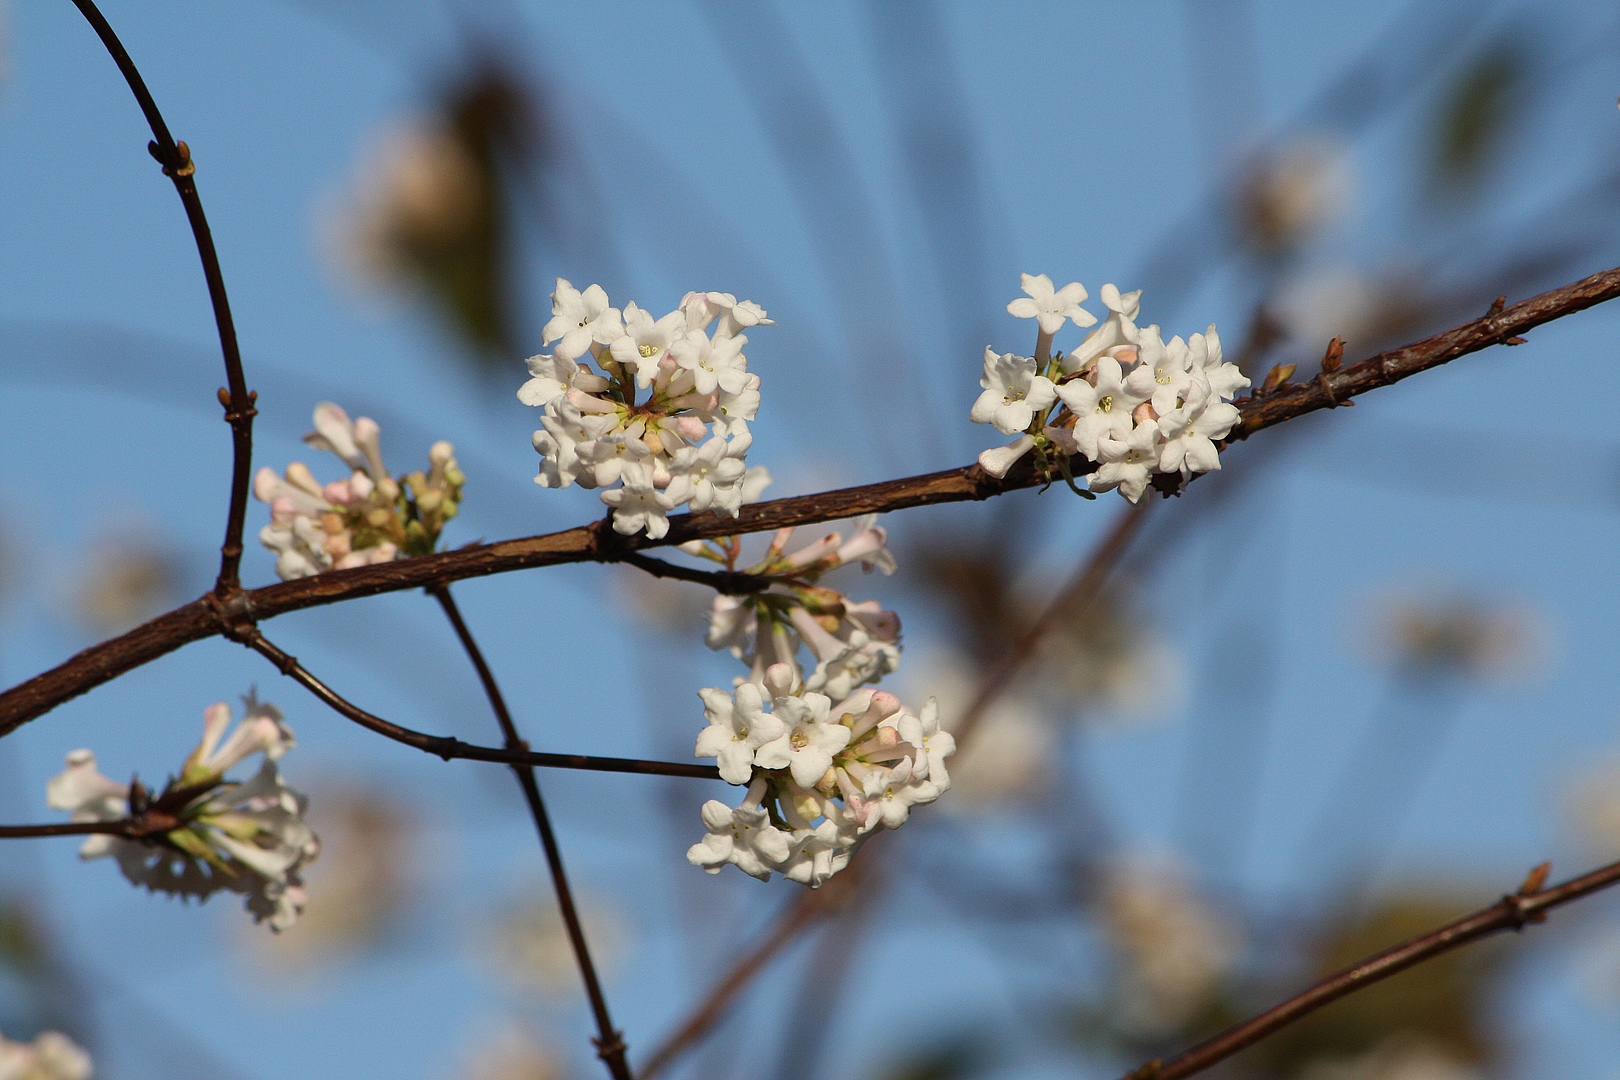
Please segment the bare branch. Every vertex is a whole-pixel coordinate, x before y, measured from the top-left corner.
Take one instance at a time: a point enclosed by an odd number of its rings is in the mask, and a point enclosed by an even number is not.
[[[709,512],[674,517],[666,537],[620,537],[601,522],[557,533],[466,547],[426,556],[326,573],[222,597],[206,596],[76,655],[62,664],[0,694],[0,736],[69,699],[190,642],[229,632],[237,625],[354,598],[549,565],[583,562],[621,562],[637,551],[689,541],[806,525],[926,505],[979,500],[1042,483],[1025,460],[1002,480],[991,477],[976,465],[908,478],[749,505],[735,518]],[[1338,403],[1495,344],[1508,343],[1533,328],[1620,295],[1620,269],[1611,269],[1415,343],[1378,355],[1310,383],[1282,386],[1266,397],[1237,402],[1242,418],[1233,440]],[[1075,472],[1083,472],[1089,463],[1074,462]]]
[[[328,687],[300,664],[298,660],[269,641],[254,627],[236,630],[233,635],[248,647],[266,657],[284,674],[291,677],[340,714],[374,732],[446,760],[459,759],[492,762],[512,765],[719,779],[718,768],[704,765],[581,755],[568,755],[478,746],[450,737],[431,735],[400,726],[359,708]]]
[[[242,540],[251,480],[252,429],[256,395],[248,390],[226,289],[212,235],[194,180],[195,166],[186,142],[174,140],[139,71],[93,0],[73,0],[124,76],[153,133],[148,149],[174,184],[185,209],[205,275],[221,347],[228,386],[218,394],[232,432],[233,455],[232,478],[225,537],[221,549],[221,561],[214,592],[221,597],[240,591],[239,570],[243,549]]]
[[[178,827],[180,821],[169,813],[150,810],[142,814],[111,821],[71,822],[31,825],[0,826],[0,839],[46,837],[74,835],[116,835],[127,839],[138,840],[169,832]]]
[[[570,889],[559,849],[532,766],[511,766],[519,782],[541,840],[558,903],[598,1029],[598,1037],[592,1040],[614,1080],[632,1080],[621,1031],[615,1030]],[[528,751],[528,744],[521,738],[493,673],[446,585],[430,590],[440,604],[476,670],[510,751]]]
[[[1544,921],[1548,911],[1620,883],[1620,861],[1547,889],[1541,889],[1546,864],[1535,869],[1518,892],[1503,896],[1500,901],[1362,960],[1330,976],[1297,995],[1168,1060],[1150,1062],[1128,1074],[1125,1080],[1180,1080],[1203,1071],[1283,1027],[1340,998],[1439,955],[1507,929],[1521,930],[1528,924]]]

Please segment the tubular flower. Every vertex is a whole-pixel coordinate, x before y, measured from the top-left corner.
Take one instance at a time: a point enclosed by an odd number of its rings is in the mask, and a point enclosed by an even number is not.
[[[772,579],[769,589],[741,596],[716,596],[712,607],[707,642],[712,649],[725,649],[750,666],[749,682],[762,683],[766,668],[783,663],[811,690],[840,701],[859,687],[877,681],[898,668],[901,653],[899,617],[874,601],[853,602],[839,591],[818,584],[824,574],[853,562],[891,574],[897,565],[887,547],[887,532],[870,516],[854,520],[855,530],[847,540],[836,531],[790,554],[785,550],[794,530],[779,530],[762,560],[743,571],[755,577]],[[733,538],[715,542],[696,541],[683,546],[683,550],[737,568],[738,546]],[[801,649],[811,654],[808,675],[799,661]]]
[[[308,446],[337,455],[352,471],[348,478],[321,485],[302,462],[293,462],[280,477],[270,467],[261,468],[254,479],[254,496],[270,505],[271,521],[260,533],[261,542],[277,554],[276,571],[284,580],[434,552],[444,525],[457,515],[465,479],[456,462],[452,445],[441,440],[429,448],[429,470],[413,472],[396,481],[381,460],[378,424],[365,416],[352,421],[341,407],[325,401],[314,409],[315,430],[304,438]]]
[[[304,820],[307,798],[285,785],[276,763],[296,743],[278,708],[247,695],[242,719],[230,734],[231,710],[223,701],[205,710],[203,739],[182,764],[181,771],[155,797],[137,782],[121,784],[100,773],[94,753],[82,748],[67,755],[67,769],[47,784],[47,805],[69,813],[74,822],[117,821],[141,812],[172,816],[177,826],[166,832],[136,840],[105,834],[90,835],[80,849],[81,859],[113,857],[127,879],[154,892],[203,899],[220,889],[241,893],[256,922],[266,921],[278,932],[293,925],[306,900],[300,874],[319,855],[319,841]],[[224,773],[255,754],[264,755],[256,775],[244,782],[227,781]]]
[[[987,349],[981,395],[970,412],[972,422],[989,423],[1016,440],[980,453],[979,466],[990,475],[1003,478],[1016,461],[1034,452],[1038,470],[1048,478],[1088,471],[1091,492],[1118,489],[1129,501],[1138,502],[1157,473],[1172,474],[1182,483],[1195,474],[1220,469],[1217,443],[1228,435],[1240,416],[1231,400],[1250,383],[1235,364],[1224,362],[1215,325],[1185,340],[1178,336],[1164,342],[1159,326],[1137,327],[1141,292],[1123,293],[1109,283],[1098,294],[1110,313],[1069,355],[1049,353],[1053,337],[1067,320],[1085,328],[1097,320],[1078,307],[1087,292],[1076,283],[1056,291],[1048,277],[1023,275],[1026,296],[1010,303],[1009,312],[1039,321],[1035,357],[1024,358]],[[1081,457],[1091,464],[1090,469],[1070,469],[1069,457]]]
[[[644,532],[656,539],[668,531],[667,515],[685,504],[693,512],[713,509],[733,515],[760,490],[744,460],[753,439],[748,427],[759,407],[759,377],[747,371],[745,328],[772,324],[761,307],[722,292],[687,293],[677,309],[657,319],[631,302],[620,313],[597,284],[581,292],[559,277],[553,297],[553,318],[542,331],[542,345],[555,345],[554,352],[529,358],[530,379],[518,390],[519,401],[543,410],[532,444],[542,459],[536,482],[546,488],[602,488],[601,500],[613,509],[614,530],[626,535]]]

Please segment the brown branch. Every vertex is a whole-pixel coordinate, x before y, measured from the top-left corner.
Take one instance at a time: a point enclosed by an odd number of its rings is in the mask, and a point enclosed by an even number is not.
[[[1506,895],[1498,902],[1366,958],[1330,976],[1297,995],[1167,1060],[1149,1062],[1126,1076],[1126,1080],[1179,1080],[1203,1071],[1283,1027],[1336,1000],[1432,958],[1506,929],[1520,930],[1528,924],[1544,921],[1547,912],[1620,882],[1620,861],[1547,889],[1539,889],[1539,882],[1545,879],[1546,863],[1535,869],[1518,892]]]
[[[179,826],[179,820],[170,814],[158,811],[149,811],[143,814],[110,821],[72,822],[30,825],[0,826],[0,839],[67,836],[72,835],[114,835],[128,839],[137,840],[170,832]]]
[[[195,166],[186,143],[174,140],[138,69],[93,0],[72,0],[90,24],[126,80],[153,133],[148,149],[173,183],[185,209],[203,269],[219,337],[229,388],[220,390],[219,397],[232,432],[233,464],[226,530],[214,592],[221,597],[240,591],[239,570],[243,549],[242,540],[251,480],[252,431],[256,395],[248,390],[223,275],[210,229],[194,180]]]
[[[570,889],[560,851],[532,766],[511,766],[522,789],[545,854],[559,908],[598,1029],[594,1043],[613,1080],[632,1080],[621,1031],[615,1030]],[[518,731],[495,677],[445,584],[429,590],[439,602],[476,671],[504,737],[507,750],[523,752],[529,748]]]
[[[581,755],[571,755],[479,746],[450,737],[429,735],[393,723],[359,708],[327,686],[301,665],[297,659],[269,641],[254,626],[233,631],[233,636],[243,644],[269,659],[281,672],[299,683],[341,715],[376,733],[446,760],[456,759],[492,762],[516,766],[532,766],[597,771],[719,779],[718,768],[704,765]]]
[[[707,571],[671,563],[634,552],[627,552],[618,560],[656,577],[686,581],[706,585],[725,595],[736,596],[766,591],[771,585],[773,578],[734,571]]]
[[[1152,504],[1146,500],[1122,511],[1107,534],[1082,562],[1076,572],[986,678],[953,729],[959,751],[966,745],[982,718],[1020,670],[1035,656],[1040,643],[1065,613],[1090,606],[1129,547]],[[784,948],[812,926],[824,908],[821,896],[812,892],[784,912],[756,949],[737,962],[650,1060],[641,1080],[649,1080],[653,1072],[666,1067],[674,1058],[697,1043],[719,1021],[742,990]],[[856,863],[832,881],[850,887],[849,874],[863,863]]]
[[[935,504],[984,499],[1041,483],[1026,460],[999,481],[976,466],[744,506],[736,519],[711,512],[676,516],[665,538],[621,537],[599,523],[551,534],[486,544],[383,564],[329,572],[223,597],[203,598],[84,651],[60,665],[0,694],[0,736],[67,700],[192,641],[228,632],[233,625],[354,598],[560,563],[623,561],[636,551],[694,540],[821,523],[864,514]],[[1234,439],[1312,412],[1515,337],[1540,325],[1620,295],[1620,270],[1614,268],[1442,333],[1341,369],[1324,380],[1283,387],[1265,397],[1238,402],[1242,417]],[[1075,471],[1083,472],[1089,463],[1074,462]]]

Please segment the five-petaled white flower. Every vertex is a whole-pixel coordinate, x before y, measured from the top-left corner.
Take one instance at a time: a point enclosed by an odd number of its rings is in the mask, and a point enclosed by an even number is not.
[[[1005,434],[1016,435],[1029,427],[1036,413],[1050,407],[1057,398],[1056,389],[1049,379],[1036,373],[1036,360],[1011,353],[999,354],[986,347],[981,385],[984,389],[970,411],[970,419],[976,423],[990,423]]]
[[[1059,289],[1055,289],[1052,281],[1047,274],[1031,275],[1021,274],[1021,284],[1026,296],[1015,299],[1007,305],[1008,312],[1018,318],[1033,318],[1037,320],[1040,333],[1048,338],[1056,334],[1067,320],[1080,327],[1089,327],[1097,321],[1095,316],[1078,305],[1089,297],[1087,291],[1081,284],[1072,282]]]
[[[716,757],[722,779],[737,785],[747,784],[751,779],[757,748],[785,733],[786,727],[781,719],[765,711],[760,686],[746,682],[738,686],[734,697],[718,689],[706,688],[699,691],[710,724],[698,736],[695,757]]]
[[[609,345],[624,333],[619,310],[610,306],[607,295],[599,285],[592,284],[582,293],[564,279],[558,277],[553,295],[553,318],[546,323],[541,332],[542,345],[550,345],[556,341],[555,355],[564,360],[576,360],[589,351],[593,345]]]

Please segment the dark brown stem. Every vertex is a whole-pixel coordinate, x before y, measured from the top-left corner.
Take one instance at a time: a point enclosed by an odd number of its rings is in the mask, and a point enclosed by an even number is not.
[[[1179,1080],[1203,1071],[1283,1027],[1336,1000],[1422,962],[1482,938],[1544,920],[1547,912],[1620,882],[1620,861],[1547,889],[1536,889],[1533,884],[1539,873],[1534,871],[1523,889],[1491,905],[1366,958],[1330,976],[1297,995],[1165,1061],[1151,1061],[1128,1075],[1126,1080]]]
[[[228,386],[219,396],[232,432],[233,455],[232,478],[226,530],[214,593],[222,597],[240,590],[239,570],[243,549],[242,540],[251,480],[252,430],[256,396],[247,387],[229,301],[212,235],[194,180],[195,165],[185,142],[175,142],[139,71],[93,0],[72,0],[97,34],[126,80],[154,135],[149,149],[174,184],[185,209],[202,264],[222,351]]]
[[[168,813],[149,812],[141,815],[110,821],[57,823],[33,825],[0,826],[0,839],[67,836],[72,835],[114,835],[129,839],[140,839],[169,832],[178,827],[180,821]]]
[[[671,563],[634,552],[627,552],[619,560],[656,577],[686,581],[706,585],[725,595],[736,596],[766,591],[772,583],[772,578],[733,571],[707,571]]]
[[[235,594],[195,601],[83,652],[64,663],[0,694],[0,736],[67,700],[190,642],[224,633],[244,619],[263,620],[291,611],[372,595],[542,566],[589,561],[615,562],[646,548],[817,523],[925,505],[984,499],[1041,483],[1027,460],[999,481],[976,466],[745,506],[736,518],[710,512],[676,516],[664,538],[621,537],[599,523],[553,534],[465,547],[454,551],[316,575]],[[1512,338],[1542,324],[1620,295],[1620,270],[1615,268],[1522,302],[1497,313],[1342,369],[1320,382],[1286,386],[1265,397],[1238,402],[1242,417],[1234,439],[1312,412]],[[1076,473],[1090,463],[1075,462]]]
[[[232,632],[238,641],[269,659],[281,672],[299,683],[337,712],[371,731],[446,760],[458,759],[492,762],[516,766],[529,766],[714,779],[719,779],[718,768],[704,765],[581,755],[570,755],[478,746],[450,737],[431,735],[400,726],[359,708],[328,687],[300,664],[298,660],[269,641],[255,628],[247,627]]]
[[[558,903],[598,1029],[598,1037],[593,1041],[613,1080],[632,1080],[621,1031],[615,1030],[570,889],[559,849],[532,766],[512,765],[512,769],[519,782],[541,841]],[[446,585],[440,585],[428,590],[439,602],[476,671],[499,724],[508,750],[524,753],[529,747],[520,735],[495,678]]]

